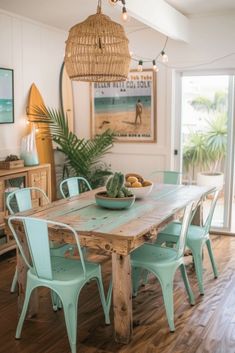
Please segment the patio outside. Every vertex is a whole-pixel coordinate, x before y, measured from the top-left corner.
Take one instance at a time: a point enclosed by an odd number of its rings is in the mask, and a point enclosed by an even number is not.
[[[229,76],[188,76],[182,78],[182,135],[183,157],[183,182],[191,184],[223,185],[226,177],[225,164],[227,154],[228,116]],[[224,188],[223,186],[215,211],[212,224],[217,228],[222,228],[224,223],[224,209],[225,205],[224,194]],[[209,206],[209,200],[205,205],[205,213]],[[235,220],[233,228],[235,231]],[[204,173],[208,174],[205,177]]]

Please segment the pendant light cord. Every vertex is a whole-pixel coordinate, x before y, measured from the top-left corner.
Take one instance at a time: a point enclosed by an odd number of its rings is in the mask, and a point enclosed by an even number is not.
[[[97,10],[97,14],[101,14],[102,10],[102,0],[98,0]]]

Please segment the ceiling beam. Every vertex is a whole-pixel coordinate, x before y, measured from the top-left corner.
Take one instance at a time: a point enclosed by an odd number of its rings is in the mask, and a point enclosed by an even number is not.
[[[132,17],[152,28],[173,39],[182,41],[187,42],[189,41],[189,19],[164,1],[165,0],[126,0],[126,4],[127,10]]]

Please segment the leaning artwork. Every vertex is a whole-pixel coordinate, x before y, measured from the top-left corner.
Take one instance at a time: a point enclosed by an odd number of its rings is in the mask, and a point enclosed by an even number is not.
[[[146,70],[142,72],[131,71],[127,81],[123,82],[107,83],[94,83],[91,87],[92,92],[91,117],[92,137],[99,135],[106,130],[110,129],[114,131],[118,142],[156,142],[156,73],[151,70]]]
[[[14,88],[13,71],[12,69],[0,68],[0,124],[5,124],[14,123]]]

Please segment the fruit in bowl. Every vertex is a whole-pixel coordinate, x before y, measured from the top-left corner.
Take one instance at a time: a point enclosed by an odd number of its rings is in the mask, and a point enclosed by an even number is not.
[[[114,176],[110,177],[106,185],[106,191],[104,191],[96,193],[95,197],[97,205],[98,205],[105,208],[114,209],[122,209],[131,207],[134,203],[135,199],[135,195],[127,188],[124,185],[124,175],[121,173],[115,173]]]
[[[126,180],[125,185],[136,197],[137,198],[144,198],[148,196],[151,192],[153,187],[153,182],[148,180],[144,180],[144,179],[141,175],[133,173],[129,174],[128,173],[125,177]]]

